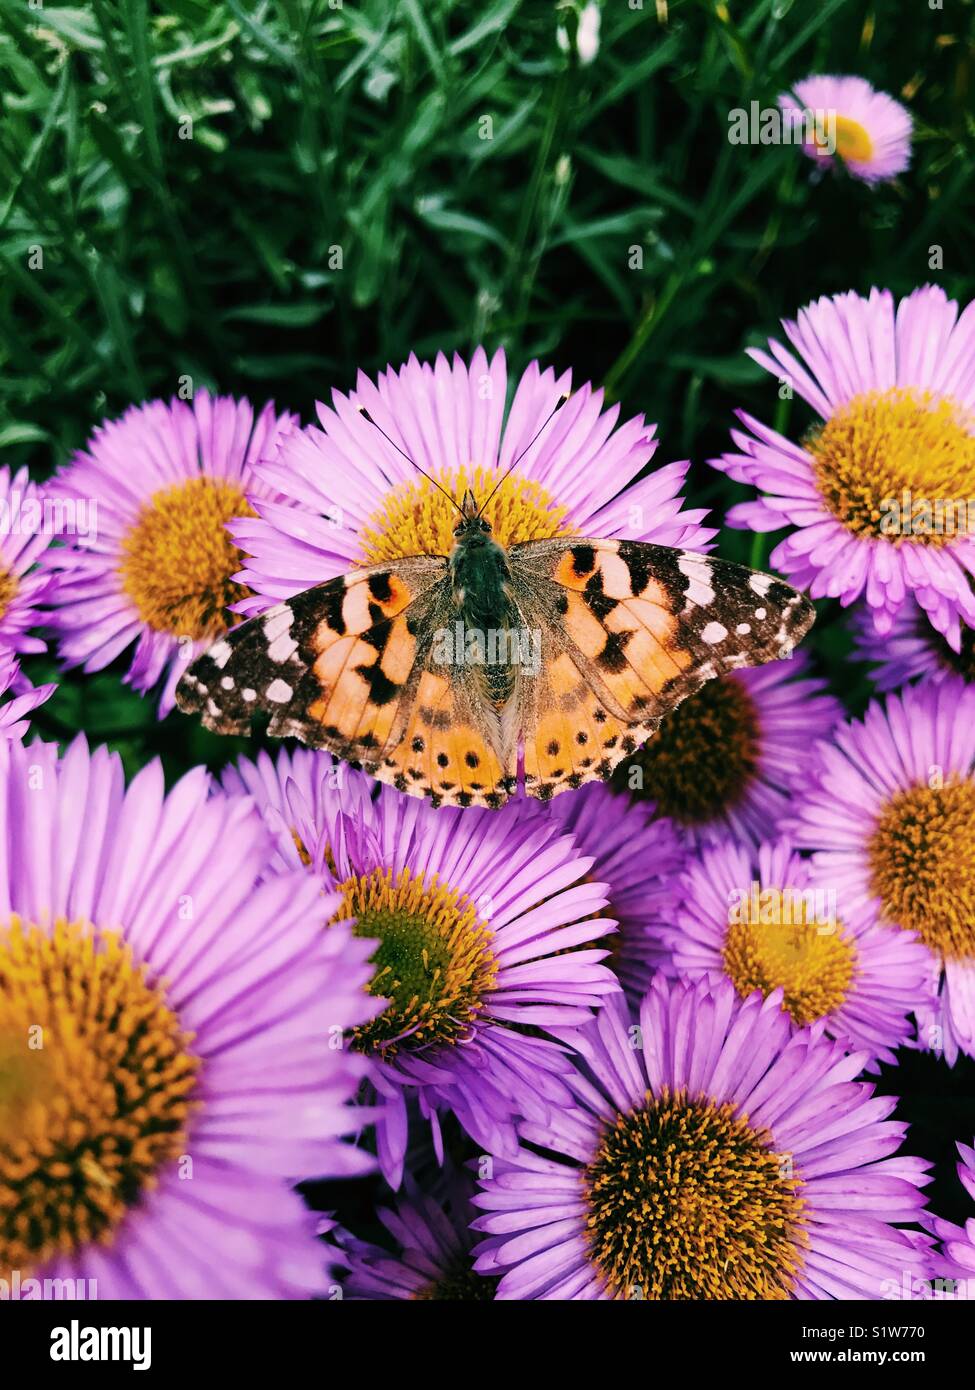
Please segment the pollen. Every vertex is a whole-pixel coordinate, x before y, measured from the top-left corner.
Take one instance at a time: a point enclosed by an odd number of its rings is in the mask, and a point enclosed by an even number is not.
[[[17,593],[18,585],[16,577],[0,567],[0,620],[4,617]]]
[[[379,940],[371,960],[374,970],[368,993],[390,1000],[382,1015],[356,1029],[353,1042],[361,1050],[391,1056],[404,1047],[415,1049],[436,1044],[453,1044],[468,1038],[482,1013],[497,976],[497,961],[492,948],[493,935],[468,898],[432,876],[414,875],[405,867],[394,877],[392,869],[379,867],[368,875],[352,877],[341,886],[344,900],[334,920],[356,919],[355,935]]]
[[[361,531],[362,564],[373,564],[421,554],[448,555],[454,544],[454,529],[458,520],[457,508],[428,479],[421,477],[391,491]],[[573,534],[573,529],[565,523],[567,508],[556,503],[539,483],[514,473],[505,478],[485,509],[484,516],[491,526],[494,539],[506,548],[515,544]],[[435,476],[438,484],[459,503],[469,488],[479,503],[488,498],[501,476],[494,470],[472,465],[454,470],[443,470]]]
[[[123,1217],[157,1181],[160,1169],[185,1151],[199,1063],[188,1050],[191,1041],[168,1006],[161,989],[147,981],[145,967],[134,964],[130,948],[115,935],[59,920],[50,932],[15,918],[0,933],[0,1267],[26,1270],[59,1255],[66,1256],[91,1242],[110,1244]]]
[[[951,400],[918,390],[894,388],[885,392],[870,392],[854,397],[805,442],[814,460],[814,475],[819,492],[831,513],[853,534],[867,538],[885,538],[898,545],[909,539],[938,547],[959,534],[968,534],[968,500],[975,497],[975,422]]]
[[[744,798],[757,771],[760,746],[760,726],[755,704],[743,684],[730,675],[710,681],[664,718],[657,732],[633,758],[620,765],[613,782],[620,791],[635,789],[636,798],[654,800],[659,813],[688,826],[706,824],[731,809]]]
[[[154,630],[197,640],[216,640],[229,626],[227,608],[250,592],[231,577],[241,569],[242,557],[225,526],[232,518],[255,515],[238,483],[201,475],[155,493],[142,509],[122,544],[122,558],[119,568],[124,589],[144,623]]]
[[[867,848],[871,875],[870,892],[882,899],[882,918],[915,932],[933,952],[947,959],[972,959],[975,955],[975,781],[953,780],[940,787],[918,786],[895,793],[882,810]]]
[[[867,130],[861,123],[841,115],[835,115],[835,153],[845,160],[868,164],[872,160],[874,153],[873,143]],[[821,146],[821,142],[817,140],[817,144]]]
[[[657,1096],[647,1093],[643,1107],[621,1113],[605,1128],[595,1157],[583,1172],[589,1253],[613,1298],[640,1300],[787,1300],[807,1244],[799,1179],[793,1175],[791,1157],[774,1151],[769,1136],[752,1128],[731,1106],[664,1090]]]
[[[855,947],[836,923],[818,922],[809,902],[798,895],[798,890],[767,890],[763,890],[763,903],[771,893],[777,907],[770,911],[742,911],[739,920],[729,922],[723,950],[723,966],[743,999],[758,988],[766,996],[780,986],[784,992],[783,1007],[797,1025],[804,1025],[831,1014],[845,1003],[856,969]]]

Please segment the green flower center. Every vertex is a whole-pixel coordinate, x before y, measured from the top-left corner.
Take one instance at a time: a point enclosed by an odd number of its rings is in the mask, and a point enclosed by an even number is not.
[[[463,1038],[481,1013],[498,973],[490,929],[480,920],[471,901],[432,876],[428,881],[404,868],[395,880],[390,869],[378,868],[367,875],[352,877],[342,887],[344,902],[335,919],[355,917],[358,937],[379,939],[371,960],[375,970],[369,988],[370,994],[390,1000],[382,1015],[355,1030],[354,1041],[358,1049],[392,1055],[402,1046],[415,1047],[454,1043]]]

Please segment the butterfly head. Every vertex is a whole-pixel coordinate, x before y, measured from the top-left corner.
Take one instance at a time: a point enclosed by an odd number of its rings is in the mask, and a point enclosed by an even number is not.
[[[472,492],[469,488],[465,494],[460,509],[461,514],[453,533],[456,541],[477,545],[485,544],[492,530],[489,522],[480,514],[480,510]]]

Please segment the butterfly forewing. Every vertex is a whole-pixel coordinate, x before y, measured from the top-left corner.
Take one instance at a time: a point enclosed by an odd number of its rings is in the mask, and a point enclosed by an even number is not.
[[[639,542],[558,539],[515,546],[510,553],[518,603],[527,621],[542,629],[544,658],[539,676],[525,686],[524,734],[526,791],[543,799],[587,781],[605,778],[657,728],[662,718],[706,681],[734,669],[788,656],[814,620],[812,605],[802,595],[773,578],[723,560]]]
[[[207,726],[220,733],[245,733],[256,711],[271,714],[271,733],[298,737],[315,746],[334,747],[343,754],[372,746],[374,726],[396,712],[433,610],[449,601],[446,560],[438,557],[415,557],[406,565],[365,567],[304,592],[232,630],[189,668],[176,689],[177,704],[186,712],[198,712]]]

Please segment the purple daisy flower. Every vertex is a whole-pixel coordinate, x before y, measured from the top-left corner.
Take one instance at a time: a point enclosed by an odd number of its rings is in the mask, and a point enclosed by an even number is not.
[[[45,642],[31,634],[30,630],[48,619],[43,606],[50,601],[52,585],[51,576],[38,567],[38,562],[51,544],[52,532],[45,524],[51,514],[40,492],[30,480],[26,467],[12,475],[9,468],[0,469],[0,652],[12,652],[18,655],[45,651]]]
[[[342,1280],[343,1296],[354,1301],[494,1301],[497,1279],[478,1274],[473,1268],[472,1248],[475,1237],[470,1225],[476,1214],[470,1202],[469,1185],[458,1177],[451,1183],[447,1200],[443,1203],[422,1192],[407,1178],[405,1195],[396,1200],[392,1208],[377,1208],[376,1215],[396,1243],[395,1253],[345,1233],[338,1233],[349,1272]]]
[[[934,1297],[975,1301],[975,1215],[967,1219],[962,1227],[931,1214],[925,1223],[941,1242],[940,1251],[933,1260]],[[956,1146],[962,1161],[957,1166],[957,1174],[967,1194],[975,1201],[975,1149],[959,1142]]]
[[[768,351],[748,350],[755,361],[791,386],[814,408],[821,420],[799,446],[740,410],[737,415],[747,430],[731,432],[739,452],[710,462],[736,481],[757,486],[765,496],[734,506],[728,514],[729,525],[763,531],[798,528],[773,550],[770,563],[815,598],[833,596],[845,606],[864,596],[878,633],[887,634],[910,593],[955,651],[961,650],[960,621],[975,625],[975,597],[968,577],[975,572],[975,518],[968,518],[968,500],[975,492],[975,301],[961,313],[939,287],[925,286],[896,304],[889,291],[872,290],[867,300],[852,292],[816,300],[783,326],[796,355],[772,339]]]
[[[527,448],[516,470],[501,485],[484,513],[502,545],[572,533],[643,540],[700,550],[716,533],[699,525],[706,512],[684,509],[679,494],[689,463],[673,463],[639,479],[655,451],[654,427],[637,416],[616,429],[620,406],[603,411],[603,392],[585,384],[574,392],[547,429],[541,427],[571,386],[571,375],[531,364],[518,382],[505,419],[508,376],[502,350],[489,360],[480,347],[467,367],[456,355],[451,365],[441,353],[432,366],[412,357],[399,371],[389,369],[374,383],[360,371],[353,394],[332,393],[332,407],[318,403],[319,424],[284,439],[279,456],[258,470],[268,490],[282,499],[252,498],[255,516],[234,523],[231,533],[248,558],[239,578],[259,596],[238,604],[239,612],[254,612],[358,566],[421,554],[447,554],[452,547],[456,510],[398,449],[459,500],[469,486],[478,498],[487,497],[501,473]],[[375,424],[359,413],[365,407]]]
[[[8,653],[0,653],[0,739],[23,739],[30,727],[28,719],[24,717],[51,697],[56,688],[56,683],[34,687],[23,678],[17,660]]]
[[[808,675],[810,661],[802,651],[788,661],[775,662],[761,668],[737,670],[711,681],[665,717],[657,734],[614,773],[614,788],[654,802],[658,813],[675,823],[690,848],[722,838],[728,832],[754,843],[766,838],[786,813],[805,774],[812,740],[826,736],[842,716],[842,705],[826,691],[826,682]]]
[[[192,402],[158,400],[130,408],[120,419],[104,423],[48,487],[51,498],[76,512],[86,505],[98,522],[83,538],[64,532],[64,546],[50,552],[49,564],[58,575],[53,622],[60,638],[59,653],[66,665],[101,670],[134,642],[136,648],[126,680],[142,694],[160,685],[160,718],[173,707],[175,685],[186,666],[236,621],[229,608],[247,592],[234,578],[242,561],[225,523],[251,511],[250,496],[267,494],[255,471],[259,459],[273,454],[295,419],[267,404],[256,419],[250,402],[198,392]]]
[[[352,1128],[354,1112],[347,1104],[364,1067],[340,1042],[376,1012],[364,992],[370,943],[354,938],[349,922],[323,929],[339,902],[300,872],[257,882],[269,860],[271,836],[250,799],[211,796],[206,771],[196,768],[165,795],[159,762],[144,767],[126,791],[120,757],[77,740],[59,761],[54,746],[8,744],[0,769],[0,1127],[0,1274],[87,1281],[82,1296],[106,1298],[272,1298],[302,1296],[327,1289],[324,1251],[315,1241],[315,1220],[290,1185],[296,1178],[354,1174],[371,1166],[368,1157],[339,1139]]]
[[[939,682],[924,682],[871,704],[862,721],[850,721],[816,747],[802,797],[797,802],[790,830],[796,843],[812,850],[816,882],[829,885],[850,915],[865,905],[879,922],[916,933],[926,947],[941,990],[931,1007],[918,1006],[919,1040],[954,1063],[960,1050],[975,1057],[975,689],[954,676]]]
[[[895,615],[891,632],[882,636],[877,633],[869,614],[861,608],[854,610],[850,622],[854,640],[855,657],[876,665],[869,677],[879,692],[888,692],[923,676],[938,681],[953,673],[970,682],[975,681],[975,628],[961,626],[961,642],[959,651],[954,651],[945,639],[929,624],[924,611],[910,598]]]
[[[224,779],[228,791],[243,787],[265,808],[283,860],[296,854],[328,894],[341,893],[340,916],[355,919],[357,933],[377,941],[369,990],[387,1005],[377,1018],[357,1031],[354,1045],[371,1059],[371,1082],[384,1101],[376,1142],[384,1175],[394,1188],[400,1185],[408,1136],[408,1102],[413,1099],[433,1130],[439,1158],[443,1159],[438,1110],[451,1110],[478,1145],[511,1153],[516,1147],[513,1119],[517,1113],[541,1120],[569,1098],[561,1076],[568,1068],[563,1049],[541,1030],[587,1023],[604,996],[618,988],[599,939],[613,930],[614,922],[599,915],[607,904],[605,884],[586,881],[593,862],[546,812],[515,802],[497,812],[432,807],[384,787],[373,802],[368,781],[320,752],[300,750],[241,764]]]
[[[818,128],[807,118],[808,138],[802,144],[803,152],[822,166],[831,166],[838,157],[852,175],[870,184],[890,180],[908,168],[911,154],[912,120],[907,110],[886,93],[876,90],[863,77],[815,75],[806,78],[795,85],[792,92],[779,96],[779,104],[787,117],[819,116]],[[832,154],[826,146],[830,133],[836,146]]]
[[[674,930],[667,936],[677,973],[690,980],[729,978],[743,999],[757,989],[764,995],[780,989],[783,1007],[797,1027],[821,1020],[825,1033],[851,1051],[859,1049],[880,1060],[895,1062],[893,1049],[913,1039],[911,1013],[918,1005],[932,1007],[934,984],[929,951],[910,933],[876,925],[871,910],[840,911],[836,892],[820,883],[814,885],[809,862],[798,857],[785,837],[753,850],[728,838],[691,861],[680,884]]]
[[[925,1239],[896,1228],[920,1218],[927,1164],[895,1153],[907,1126],[887,1119],[897,1102],[854,1080],[866,1060],[863,1054],[847,1055],[816,1026],[795,1031],[781,1008],[781,995],[738,997],[730,981],[672,982],[658,976],[641,1006],[638,1026],[617,994],[580,1036],[575,1107],[555,1112],[548,1125],[521,1125],[522,1150],[514,1159],[498,1158],[473,1203],[488,1213],[474,1223],[487,1237],[476,1249],[476,1268],[483,1274],[501,1274],[499,1300],[638,1299],[872,1299],[905,1269],[923,1277],[928,1268]]]
[[[640,1000],[658,969],[670,966],[670,953],[661,939],[672,924],[679,897],[679,878],[687,853],[679,833],[668,819],[656,816],[653,802],[636,802],[621,814],[620,799],[600,783],[591,783],[570,796],[557,797],[551,804],[551,813],[572,836],[582,853],[594,856],[590,876],[605,883],[609,902],[607,913],[617,922],[617,931],[602,942],[610,949],[607,961],[632,1001]]]

